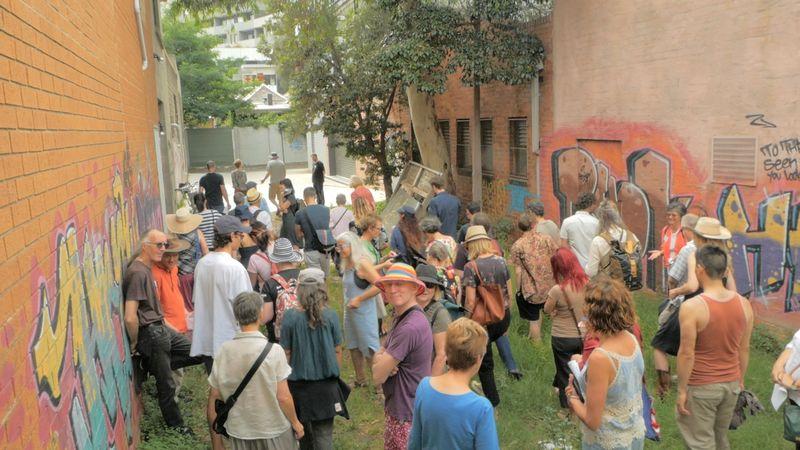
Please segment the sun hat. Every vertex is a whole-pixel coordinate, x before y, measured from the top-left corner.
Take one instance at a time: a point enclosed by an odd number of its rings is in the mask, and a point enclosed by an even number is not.
[[[473,225],[468,228],[466,234],[464,242],[467,243],[473,241],[485,239],[486,240],[491,240],[487,233],[485,228],[481,225]]]
[[[247,191],[246,195],[247,201],[250,203],[256,203],[260,201],[262,197],[261,193],[255,188],[251,188]]]
[[[253,216],[249,209],[249,206],[245,205],[241,205],[234,208],[233,215],[241,220],[248,220],[253,221]]]
[[[384,276],[381,277],[373,283],[378,288],[384,292],[386,288],[384,284],[392,282],[403,282],[415,284],[417,288],[416,296],[423,293],[425,289],[425,284],[417,278],[416,270],[410,265],[403,263],[394,263],[389,267]]]
[[[321,269],[317,268],[307,268],[300,271],[298,277],[298,284],[318,284],[325,285],[325,274]]]
[[[273,159],[277,159],[278,157],[278,153],[276,152],[271,152],[271,158]]]
[[[171,237],[168,241],[168,247],[163,251],[166,253],[179,253],[183,251],[188,250],[191,246],[189,242],[183,239],[175,237]]]
[[[171,233],[178,234],[185,234],[194,230],[199,226],[203,219],[201,215],[192,213],[188,207],[178,208],[175,214],[167,214],[166,219],[167,228]]]
[[[246,233],[250,233],[251,227],[243,225],[241,221],[236,217],[229,215],[224,215],[215,221],[214,228],[215,233],[222,235],[225,235],[237,232]]]
[[[731,233],[727,228],[723,227],[718,219],[707,217],[702,217],[698,219],[693,232],[707,239],[716,240],[726,240],[731,238]]]
[[[427,285],[432,284],[444,289],[444,285],[441,279],[438,275],[436,268],[430,265],[426,264],[421,264],[416,267],[417,279]]]
[[[414,216],[416,213],[415,209],[410,206],[406,205],[403,206],[397,210],[398,214],[412,216]]]
[[[687,228],[693,231],[700,217],[691,213],[689,213],[684,215],[681,219],[681,228]]]
[[[280,238],[275,241],[272,252],[269,255],[270,260],[275,263],[298,263],[302,261],[303,257],[299,252],[294,250],[290,241],[286,238]]]

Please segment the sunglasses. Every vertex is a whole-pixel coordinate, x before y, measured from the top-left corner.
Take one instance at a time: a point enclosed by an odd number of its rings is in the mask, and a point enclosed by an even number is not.
[[[438,285],[429,283],[424,283],[426,288],[429,289],[434,289],[438,287]]]
[[[163,241],[165,242],[146,242],[147,244],[155,246],[160,249],[168,249],[169,247],[169,242],[167,241]]]

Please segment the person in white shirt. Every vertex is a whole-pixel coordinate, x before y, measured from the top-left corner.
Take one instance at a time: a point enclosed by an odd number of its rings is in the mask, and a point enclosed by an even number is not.
[[[248,274],[243,265],[233,257],[241,245],[244,234],[250,232],[250,226],[244,226],[238,218],[226,215],[219,218],[215,224],[215,250],[200,259],[195,269],[195,281],[193,299],[195,305],[193,338],[190,352],[190,356],[203,356],[206,370],[210,374],[214,357],[223,343],[233,338],[239,330],[233,309],[234,298],[240,293],[253,290]],[[266,303],[264,315],[267,321],[272,318],[272,303]]]
[[[590,213],[595,203],[595,196],[591,193],[582,193],[574,203],[575,214],[563,220],[560,231],[561,247],[572,249],[582,267],[586,270],[589,260],[589,251],[592,240],[597,236],[599,229],[599,221]]]
[[[599,224],[598,235],[593,238],[590,245],[588,262],[585,268],[585,272],[590,278],[609,267],[611,250],[610,241],[616,240],[622,243],[626,242],[629,238],[638,244],[638,238],[631,232],[626,227],[613,201],[607,200],[603,200],[598,206],[594,213],[598,220]]]
[[[216,419],[215,400],[226,400],[234,393],[245,376],[263,351],[267,352],[265,357],[229,412],[225,426],[233,449],[297,450],[297,440],[303,437],[305,430],[297,416],[293,399],[288,386],[288,378],[292,371],[284,351],[279,344],[269,344],[266,337],[259,331],[259,327],[265,320],[262,297],[256,292],[245,292],[237,296],[233,302],[234,319],[242,326],[232,339],[221,345],[208,381],[211,388],[208,403],[208,416],[213,450],[225,450],[221,436],[213,431],[212,425]]]
[[[345,232],[350,231],[350,223],[355,221],[355,218],[352,211],[351,211],[345,207],[346,201],[346,196],[341,193],[336,196],[336,202],[337,206],[331,209],[330,216],[330,222],[329,224],[334,237],[338,237]]]

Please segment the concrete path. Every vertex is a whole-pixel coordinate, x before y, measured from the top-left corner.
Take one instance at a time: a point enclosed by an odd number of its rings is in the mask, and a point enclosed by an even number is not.
[[[340,193],[346,194],[347,204],[351,204],[350,197],[351,189],[348,184],[327,177],[324,184],[325,203],[329,206],[334,206],[336,196]],[[304,168],[300,169],[287,169],[287,177],[292,180],[298,198],[302,196],[303,188],[312,186],[311,177],[311,170]],[[230,173],[226,172],[220,172],[224,177],[229,198],[230,204],[233,205],[233,188]],[[248,180],[259,182],[266,174],[265,170],[254,169],[256,170],[247,170]],[[385,200],[385,195],[382,189],[370,189],[376,201],[380,201]],[[189,173],[188,181],[194,183],[198,182],[205,172]],[[269,180],[264,184],[259,184],[258,188],[262,195],[266,197],[269,189],[268,185]]]

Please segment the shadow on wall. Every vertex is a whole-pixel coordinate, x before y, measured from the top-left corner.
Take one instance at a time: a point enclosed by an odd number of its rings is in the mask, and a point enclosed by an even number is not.
[[[87,214],[84,220],[56,224],[53,233],[56,250],[53,267],[42,267],[34,260],[31,282],[36,313],[33,332],[30,339],[30,372],[14,380],[33,380],[31,395],[36,397],[39,417],[29,429],[38,429],[39,434],[22,437],[35,442],[34,447],[83,448],[101,449],[112,448],[127,448],[133,444],[134,430],[138,430],[129,346],[122,318],[123,303],[121,285],[123,271],[139,234],[150,228],[162,228],[157,184],[152,174],[145,176],[134,170],[126,151],[123,173],[116,169],[113,175],[111,197],[97,196],[97,204],[105,207],[103,227],[93,226]]]

